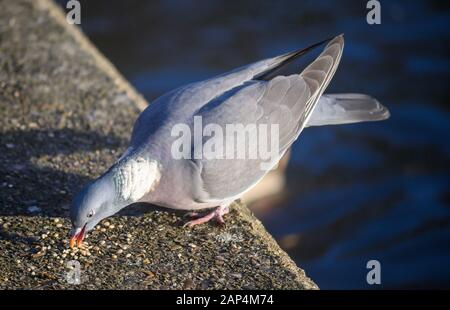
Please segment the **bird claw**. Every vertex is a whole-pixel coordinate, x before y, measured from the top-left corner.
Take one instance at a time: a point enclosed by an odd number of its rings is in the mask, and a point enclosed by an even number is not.
[[[201,224],[205,223],[213,219],[221,226],[225,226],[225,220],[224,222],[223,216],[229,212],[229,210],[228,206],[226,207],[218,207],[213,211],[209,213],[204,216],[197,218],[193,220],[189,221],[182,226],[185,227],[192,227]],[[198,217],[198,213],[194,212],[190,212],[191,213],[195,213]]]
[[[195,211],[191,211],[186,213],[183,216],[185,219],[186,217],[193,218],[197,217],[201,214]]]
[[[216,222],[221,226],[225,226],[225,222],[222,216],[223,215],[217,215],[215,218]]]

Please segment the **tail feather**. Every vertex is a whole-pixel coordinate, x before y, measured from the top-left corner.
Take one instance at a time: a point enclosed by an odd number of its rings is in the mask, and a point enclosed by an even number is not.
[[[306,126],[317,126],[328,125],[345,124],[368,121],[377,121],[389,118],[390,114],[388,110],[375,99],[367,95],[350,93],[348,94],[324,94],[319,100]]]

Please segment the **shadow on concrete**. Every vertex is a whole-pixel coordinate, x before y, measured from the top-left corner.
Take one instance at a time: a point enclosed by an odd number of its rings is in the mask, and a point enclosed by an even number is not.
[[[2,176],[0,199],[0,215],[10,216],[15,215],[34,216],[67,217],[73,195],[85,184],[93,179],[89,165],[102,165],[106,168],[120,155],[126,144],[124,140],[112,135],[103,135],[96,132],[81,132],[69,129],[51,130],[41,130],[37,130],[7,132],[0,135],[1,144],[4,149],[1,155],[0,172]],[[137,203],[129,206],[118,213],[123,216],[137,216],[154,210],[167,211],[168,209],[145,203]],[[115,155],[111,155],[105,160],[101,154],[109,151],[114,151]],[[185,214],[181,211],[172,211],[179,215]],[[7,238],[15,239],[14,235]],[[87,155],[91,154],[95,159]],[[79,173],[67,171],[79,171]],[[94,163],[89,161],[94,159]],[[0,231],[0,236],[4,236]]]
[[[0,155],[0,173],[1,177],[0,192],[0,215],[61,216],[66,216],[71,201],[72,195],[94,176],[93,170],[101,170],[98,166],[108,166],[107,161],[114,161],[114,157],[120,155],[120,150],[124,149],[125,141],[113,135],[103,135],[96,132],[82,132],[70,129],[46,130],[35,129],[24,131],[11,131],[0,134],[0,144],[3,150]],[[103,158],[103,153],[109,153],[108,158]]]

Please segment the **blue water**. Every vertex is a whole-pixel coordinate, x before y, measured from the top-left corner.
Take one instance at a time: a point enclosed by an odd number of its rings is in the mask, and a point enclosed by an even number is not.
[[[345,33],[346,45],[342,62],[327,92],[359,92],[371,94],[389,107],[393,117],[384,122],[307,129],[294,145],[288,169],[288,197],[271,206],[270,212],[258,213],[267,228],[294,259],[321,288],[450,288],[450,282],[450,132],[448,96],[450,69],[450,6],[442,1],[381,1],[382,14],[381,25],[367,25],[365,1],[160,1],[105,1],[82,1],[82,28],[99,48],[149,101],[161,94],[185,83],[203,79],[253,61],[302,47],[338,33]],[[379,287],[366,284],[366,262],[372,259],[380,260],[382,283]]]

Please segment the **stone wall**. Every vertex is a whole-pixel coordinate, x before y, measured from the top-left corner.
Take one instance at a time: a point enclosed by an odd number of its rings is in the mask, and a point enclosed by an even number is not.
[[[125,148],[135,119],[146,102],[96,49],[77,28],[66,23],[62,10],[49,0],[0,0],[0,250],[0,288],[140,288],[144,289],[223,288],[313,289],[317,287],[277,244],[246,206],[235,202],[231,213],[226,216],[226,227],[218,227],[213,223],[188,229],[182,227],[183,213],[142,205],[131,206],[118,215],[104,221],[87,237],[85,250],[69,250],[67,237],[71,225],[67,217],[72,195],[87,181],[97,176],[114,162]],[[67,283],[67,262],[76,259],[81,266],[81,285]]]

